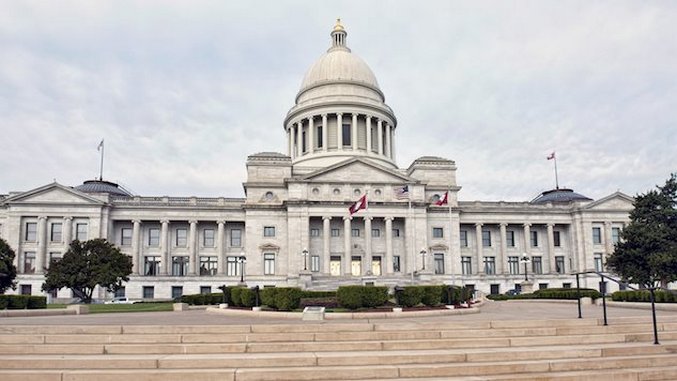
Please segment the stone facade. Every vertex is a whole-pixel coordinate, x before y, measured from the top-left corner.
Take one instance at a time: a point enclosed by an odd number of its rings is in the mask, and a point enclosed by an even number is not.
[[[415,160],[408,168],[398,168],[395,158],[397,121],[369,67],[346,47],[346,30],[338,23],[331,34],[332,46],[310,69],[283,124],[288,144],[286,154],[271,152],[250,155],[246,162],[245,198],[145,197],[131,195],[114,184],[99,180],[72,187],[54,183],[29,191],[0,196],[0,235],[17,251],[18,293],[39,294],[49,260],[64,254],[71,239],[106,238],[133,258],[134,272],[123,292],[131,299],[168,299],[183,294],[213,291],[220,285],[234,285],[243,280],[250,286],[297,286],[313,289],[333,289],[340,285],[373,283],[378,285],[439,284],[471,285],[484,292],[503,292],[520,286],[525,277],[523,257],[528,257],[527,275],[537,288],[575,286],[574,271],[603,270],[604,258],[610,254],[632,207],[632,197],[616,192],[595,202],[568,189],[555,189],[530,202],[459,202],[455,161],[427,156]],[[350,216],[349,206],[366,194],[368,207]],[[598,288],[598,276],[583,277],[584,286]],[[70,298],[70,290],[60,290],[54,297]],[[100,291],[98,298],[112,297]]]

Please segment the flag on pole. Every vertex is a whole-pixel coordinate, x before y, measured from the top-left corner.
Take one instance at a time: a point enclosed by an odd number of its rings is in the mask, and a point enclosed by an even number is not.
[[[555,151],[552,152],[552,153],[547,156],[547,160],[550,160],[555,159]]]
[[[448,192],[449,191],[445,192],[444,196],[437,201],[436,200],[435,205],[440,206],[449,204],[448,203]]]
[[[404,186],[396,188],[394,191],[394,197],[397,199],[408,199],[409,197],[409,192],[408,185],[404,185]]]
[[[99,151],[103,148],[104,144],[104,141],[103,138],[97,147],[97,151]]]
[[[360,210],[364,209],[366,210],[368,206],[367,195],[365,194],[357,201],[348,208],[351,215],[358,212]]]

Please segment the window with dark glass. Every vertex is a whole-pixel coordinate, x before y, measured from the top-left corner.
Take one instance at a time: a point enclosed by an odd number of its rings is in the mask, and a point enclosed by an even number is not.
[[[317,141],[317,146],[318,148],[322,148],[323,147],[322,134],[323,128],[322,126],[318,126],[317,129],[317,133],[316,137]]]
[[[394,255],[393,258],[393,272],[399,272],[401,271],[400,262],[400,256],[398,255]]]
[[[240,229],[232,229],[231,232],[231,246],[234,247],[241,247],[241,238],[242,230]]]
[[[473,274],[472,273],[472,258],[469,256],[464,256],[461,258],[461,262],[462,274],[467,275]]]
[[[492,246],[491,241],[491,232],[487,230],[482,230],[482,241],[483,247],[490,247]]]
[[[602,243],[601,232],[601,228],[597,227],[593,227],[592,229],[593,239],[593,244],[600,244]]]
[[[52,223],[51,226],[50,237],[50,241],[53,242],[61,242],[62,238],[62,224],[60,223]]]
[[[444,264],[444,254],[442,253],[435,253],[434,256],[434,270],[435,274],[443,274],[445,273]]]
[[[80,241],[86,241],[88,238],[88,225],[85,223],[77,223],[76,226],[76,239]]]
[[[154,297],[154,286],[143,286],[143,298],[146,299],[153,299]]]
[[[23,269],[23,273],[28,274],[30,274],[35,273],[36,257],[36,253],[31,251],[26,251],[28,252],[24,252]]]
[[[320,256],[316,255],[312,255],[311,258],[311,264],[310,268],[312,272],[319,272],[320,270]]]
[[[212,291],[212,287],[210,286],[200,286],[200,294],[206,295],[204,294],[210,294]]]
[[[351,140],[351,125],[349,124],[345,124],[345,122],[342,126],[342,142],[343,146],[350,146],[352,145]]]
[[[175,237],[175,246],[180,247],[186,247],[187,245],[187,229],[185,228],[177,228],[175,232],[176,236]]]
[[[461,247],[468,247],[468,240],[467,231],[465,230],[461,230],[460,233],[460,243]]]
[[[531,247],[538,247],[538,232],[536,231],[531,231],[530,234],[531,238],[530,239]]]
[[[534,256],[531,258],[532,264],[532,272],[535,274],[541,274],[543,273],[542,268],[542,257],[540,256]]]
[[[217,274],[217,256],[200,256],[200,275],[207,276],[213,276]]]
[[[339,237],[340,235],[340,229],[336,228],[332,228],[331,231],[331,236],[334,237]]]
[[[173,256],[172,259],[172,276],[185,276],[188,274],[189,258],[188,256]]]
[[[310,236],[313,237],[319,237],[320,235],[320,229],[318,228],[311,228],[310,231]]]
[[[239,274],[239,265],[237,262],[237,258],[239,257],[233,256],[228,256],[226,259],[226,275],[229,276],[238,276]]]
[[[380,229],[376,228],[371,230],[371,236],[376,238],[380,237]]]
[[[565,267],[565,265],[564,256],[556,256],[555,258],[556,272],[559,274],[564,274],[566,270]]]
[[[600,272],[604,271],[603,266],[603,257],[602,253],[594,253],[594,261],[595,271]]]
[[[24,240],[27,242],[36,242],[37,238],[37,223],[33,222],[27,222],[25,225],[25,233]]]
[[[132,242],[132,232],[133,234],[132,228],[122,228],[121,231],[121,241],[120,239],[121,246],[131,246]]]
[[[554,231],[553,234],[553,242],[555,247],[560,247],[561,245],[560,235],[560,231]]]
[[[203,246],[206,247],[214,247],[215,243],[215,230],[213,229],[204,229],[203,234]]]
[[[433,229],[432,227],[433,238],[443,238],[444,235],[443,230],[444,232],[443,228],[438,227],[434,227]]]
[[[611,237],[612,239],[612,243],[615,244],[619,242],[620,240],[620,228],[616,227],[613,227],[611,231],[612,235]]]
[[[487,257],[484,257],[484,260],[485,274],[490,275],[494,275],[496,270],[495,265],[495,257],[491,256]]]
[[[177,299],[182,297],[183,295],[183,287],[181,286],[172,286],[172,299]]]
[[[152,246],[154,247],[159,246],[160,238],[160,229],[158,228],[150,228],[148,231],[148,246]]]
[[[264,237],[275,237],[275,227],[271,226],[265,226],[264,229]]]
[[[264,253],[264,275],[274,275],[275,273],[275,254],[273,253]]]
[[[144,259],[144,275],[149,276],[154,276],[159,275],[161,262],[161,256],[145,256]]]
[[[360,235],[360,230],[358,229],[351,229],[351,236],[354,237],[359,237]]]
[[[509,256],[508,259],[509,274],[514,275],[520,274],[519,257],[517,256]]]
[[[507,231],[506,232],[506,245],[509,247],[515,247],[515,242],[514,238],[515,234],[514,231],[509,230]]]

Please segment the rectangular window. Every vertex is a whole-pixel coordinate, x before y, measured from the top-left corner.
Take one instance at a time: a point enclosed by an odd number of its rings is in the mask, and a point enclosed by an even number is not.
[[[444,254],[442,253],[435,253],[434,256],[434,270],[435,274],[443,274],[445,273],[444,264]]]
[[[495,295],[501,294],[500,293],[500,284],[491,284],[490,287],[490,294]]]
[[[181,286],[172,286],[171,292],[172,294],[172,299],[176,299],[174,300],[181,298],[183,295],[183,287]]]
[[[317,146],[318,148],[322,148],[323,147],[322,134],[323,128],[321,125],[317,127],[317,136],[316,134],[317,141]]]
[[[217,274],[217,256],[200,256],[200,276],[213,276]]]
[[[114,296],[114,297],[119,298],[126,297],[126,290],[125,286],[121,286],[115,291]]]
[[[146,299],[153,299],[154,297],[154,286],[143,286],[143,298]]]
[[[188,256],[176,256],[172,258],[172,276],[185,276],[188,274],[189,258]]]
[[[275,273],[275,254],[273,253],[264,253],[264,275],[274,275]]]
[[[597,227],[593,227],[592,229],[593,239],[593,244],[600,244],[602,243],[601,232],[601,228]]]
[[[351,232],[351,236],[354,237],[359,237],[360,235],[360,230],[358,229],[352,229]]]
[[[398,255],[394,255],[393,258],[393,272],[399,272],[401,271],[400,256]]]
[[[50,241],[53,242],[61,242],[62,240],[62,224],[60,223],[52,223],[51,226],[50,237]]]
[[[595,271],[600,272],[604,271],[603,270],[603,257],[602,253],[594,253],[594,263]]]
[[[507,247],[515,247],[515,241],[514,237],[516,232],[508,230],[510,231],[506,231],[506,243]]]
[[[539,290],[543,290],[548,288],[548,284],[546,283],[539,283]]]
[[[542,257],[540,256],[533,256],[531,260],[532,260],[532,272],[535,274],[541,274],[543,273],[542,268]]]
[[[396,228],[393,228],[392,231],[392,236],[395,237],[400,237],[400,229]]]
[[[346,123],[342,124],[342,142],[343,146],[350,146],[352,145],[351,140],[351,125],[349,124],[344,124]]]
[[[465,230],[461,230],[460,233],[460,243],[461,247],[468,247],[468,238],[467,231]]]
[[[570,289],[572,285],[571,283],[563,283],[562,286],[562,288],[566,289]]]
[[[487,230],[482,230],[482,243],[483,247],[490,247],[492,246],[491,241],[491,232]]]
[[[62,254],[59,252],[49,252],[48,265],[48,266],[53,262],[59,261],[62,257]]]
[[[432,227],[432,232],[433,238],[443,238],[444,235],[443,230],[444,232],[443,228],[435,227],[433,229]]]
[[[616,227],[613,227],[611,231],[612,235],[611,240],[612,238],[612,243],[615,244],[619,242],[620,240],[620,228]]]
[[[331,236],[334,237],[339,237],[340,235],[340,229],[336,228],[332,228],[331,231]]]
[[[517,256],[510,256],[508,257],[508,261],[509,273],[512,275],[516,275],[520,274],[519,257]]]
[[[161,258],[160,256],[145,256],[144,259],[144,275],[149,276],[154,276],[159,275],[160,270]]]
[[[159,246],[160,238],[160,229],[158,228],[150,228],[148,231],[148,246],[156,247]]]
[[[88,238],[88,224],[84,223],[77,223],[76,226],[76,239],[79,241],[86,241]]]
[[[25,234],[24,238],[26,242],[36,242],[37,238],[37,223],[33,222],[27,222],[25,225]]]
[[[310,231],[310,236],[313,237],[319,237],[320,235],[320,229],[318,228],[311,228]]]
[[[186,247],[187,245],[187,229],[185,228],[177,228],[175,232],[175,246],[178,247]]]
[[[565,274],[566,268],[565,270],[565,265],[564,256],[556,256],[555,258],[556,272],[559,274]]]
[[[371,234],[372,237],[376,238],[380,237],[380,229],[376,228],[377,229],[372,229]]]
[[[314,272],[319,272],[320,270],[320,256],[316,255],[312,255],[311,258],[311,271]]]
[[[35,273],[36,257],[36,253],[31,251],[26,251],[28,252],[24,252],[23,269],[23,273],[28,274],[30,274]]]
[[[469,256],[464,256],[461,258],[461,262],[462,274],[467,275],[473,274],[472,273],[472,258]]]
[[[302,131],[302,152],[307,152],[308,150],[306,142],[307,142],[306,131]]]
[[[214,229],[204,229],[203,234],[203,246],[206,247],[214,247],[215,245],[215,233]]]
[[[484,257],[484,262],[485,274],[490,275],[494,275],[496,270],[495,267],[495,257],[491,256],[489,257]]]
[[[207,295],[205,294],[209,294],[213,291],[212,290],[211,286],[200,286],[200,294]]]
[[[32,286],[30,285],[21,285],[20,288],[20,295],[31,295],[32,293]]]
[[[122,228],[121,231],[121,238],[120,242],[121,246],[131,246],[132,242],[132,232],[133,234],[132,228]]]
[[[237,257],[235,256],[228,256],[226,259],[227,266],[226,271],[226,275],[229,276],[238,276],[239,274],[239,267],[237,261]]]
[[[538,232],[536,231],[530,231],[530,239],[531,247],[538,247]]]
[[[265,226],[264,229],[264,237],[275,237],[275,227],[271,226]]]
[[[553,242],[555,247],[561,247],[560,232],[558,231],[554,231],[553,234]]]
[[[241,247],[242,243],[241,239],[242,237],[242,230],[240,229],[232,229],[231,232],[231,238],[230,243],[232,247]]]

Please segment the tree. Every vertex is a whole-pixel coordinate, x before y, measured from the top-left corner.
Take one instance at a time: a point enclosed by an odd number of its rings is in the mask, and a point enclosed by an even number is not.
[[[654,190],[635,196],[634,209],[630,214],[630,222],[621,234],[621,241],[616,244],[614,253],[607,259],[607,266],[613,271],[629,281],[649,288],[661,285],[665,286],[670,282],[677,280],[677,173],[673,173],[663,186],[657,186]]]
[[[2,239],[0,239],[0,294],[4,294],[5,291],[10,288],[13,289],[16,287],[14,280],[16,278],[17,272],[16,266],[14,265],[15,253],[11,247]]]
[[[93,239],[82,242],[76,240],[71,243],[69,249],[61,259],[53,259],[46,273],[46,280],[42,287],[43,291],[57,290],[66,287],[71,289],[75,295],[81,298],[84,303],[91,303],[92,296],[94,289],[97,285],[104,288],[110,292],[115,292],[121,285],[122,281],[128,281],[132,270],[132,258],[120,252],[117,247],[103,239]]]

